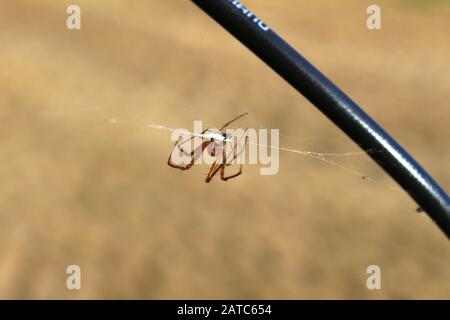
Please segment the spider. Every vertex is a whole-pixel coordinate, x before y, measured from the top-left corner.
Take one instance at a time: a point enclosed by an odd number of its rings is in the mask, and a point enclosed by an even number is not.
[[[214,131],[208,128],[201,133],[201,137],[203,138],[201,145],[196,148],[191,152],[188,153],[183,150],[182,145],[188,142],[195,138],[195,135],[183,141],[179,141],[183,138],[180,137],[175,144],[169,157],[168,162],[169,166],[182,170],[188,170],[193,166],[198,157],[202,155],[206,148],[211,157],[215,157],[216,159],[210,168],[205,181],[208,184],[214,176],[220,171],[220,178],[224,181],[237,177],[242,173],[242,164],[241,164],[238,172],[234,174],[226,176],[225,173],[225,167],[230,166],[235,159],[241,154],[245,147],[245,145],[248,141],[247,128],[245,130],[245,140],[244,145],[238,154],[237,149],[238,142],[235,144],[233,150],[227,155],[224,146],[223,148],[224,143],[231,142],[232,136],[223,131],[229,126],[229,125],[248,114],[249,113],[244,113],[229,121],[221,127],[218,131]],[[186,165],[180,165],[176,164],[171,161],[172,153],[175,148],[177,148],[187,156],[191,156],[191,161]]]

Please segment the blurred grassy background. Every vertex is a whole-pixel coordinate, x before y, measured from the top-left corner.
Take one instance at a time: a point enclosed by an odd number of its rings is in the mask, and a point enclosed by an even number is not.
[[[381,187],[328,164],[287,153],[281,153],[280,172],[274,176],[260,176],[257,167],[245,166],[243,175],[226,183],[216,179],[210,185],[203,182],[207,166],[181,173],[165,165],[172,146],[167,132],[149,128],[149,123],[192,129],[192,120],[199,119],[211,126],[219,126],[246,108],[251,113],[246,125],[281,129],[281,133],[296,139],[282,140],[283,144],[314,151],[341,152],[358,149],[304,99],[189,1],[96,1],[78,0],[82,13],[82,31],[70,31],[65,28],[66,9],[73,1],[17,1],[0,3],[0,142],[0,298],[450,298],[450,254],[447,239],[403,192],[389,189],[396,184],[387,180]],[[279,1],[247,0],[247,5],[345,90],[397,138],[425,166],[448,191],[450,184],[449,114],[450,86],[450,9],[447,1],[421,7],[417,1],[377,1],[382,9],[383,31],[370,31],[365,28],[366,8],[372,1],[358,0]],[[385,175],[363,156],[344,160],[344,166],[383,179]],[[81,265],[82,291],[70,291],[65,288],[66,269],[69,264]],[[366,268],[375,263],[382,269],[382,291],[371,291],[366,288]]]

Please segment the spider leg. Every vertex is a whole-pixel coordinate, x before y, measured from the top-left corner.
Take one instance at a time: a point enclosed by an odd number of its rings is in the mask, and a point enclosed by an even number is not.
[[[247,112],[244,113],[231,120],[222,126],[219,130],[220,131],[221,131],[227,127],[229,125],[235,121],[243,117],[249,113]]]
[[[230,179],[234,178],[242,174],[242,164],[240,164],[240,168],[238,172],[235,174],[227,176],[225,176],[225,162],[220,169],[222,169],[221,170],[220,174],[221,180],[226,181]],[[223,151],[223,156],[225,156],[225,151]]]
[[[196,148],[191,152],[189,153],[185,152],[181,146],[182,145],[190,141],[196,137],[194,136],[193,136],[180,142],[180,140],[183,138],[180,136],[173,148],[171,153],[170,153],[168,161],[168,165],[174,168],[180,169],[183,170],[189,170],[201,154],[201,153],[197,151],[201,148],[202,153],[204,150],[211,141],[203,142],[200,146]],[[171,160],[171,158],[175,148],[179,149],[184,155],[189,156],[191,157],[191,161],[189,164],[185,165],[180,165],[174,164]],[[203,135],[208,129],[207,127],[201,134]],[[205,145],[203,144],[208,143]]]
[[[183,140],[185,141],[180,142],[181,138],[181,135],[178,140],[175,144],[173,148],[177,147],[184,155],[189,156],[193,156],[195,152],[195,150],[189,153],[185,152],[183,148],[181,146],[186,143],[191,141],[192,140],[196,137],[196,135],[192,135],[190,138]],[[202,139],[203,137],[204,133],[209,130],[209,128],[206,128],[201,134]]]
[[[228,180],[236,177],[242,174],[242,165],[241,163],[239,171],[235,174],[229,176],[225,176],[225,166],[222,166],[221,171],[221,178],[223,181],[227,181]]]
[[[206,178],[205,182],[208,183],[211,181],[211,180],[219,170],[220,169],[224,167],[225,165],[224,163],[220,163],[220,158],[218,158],[211,167]]]
[[[245,149],[245,147],[248,142],[248,137],[246,133],[248,129],[247,127],[245,130],[245,140],[244,145],[238,153],[237,150],[238,143],[236,143],[233,149],[233,159],[232,157],[230,163],[225,162],[223,167],[221,169],[221,179],[224,181],[234,178],[242,174],[242,171],[243,165],[241,162],[238,172],[234,174],[227,176],[225,176],[225,167],[231,165],[233,160],[235,160]],[[226,157],[225,150],[223,152],[223,156]]]
[[[233,148],[233,158],[230,159],[230,162],[228,162],[229,156],[230,156],[232,152],[231,151],[227,157],[226,166],[229,166],[233,164],[233,161],[239,157],[245,149],[245,147],[248,142],[248,137],[246,134],[248,130],[248,128],[246,128],[244,132],[245,140],[245,141],[243,146],[237,154],[236,150],[237,152],[237,147],[239,143],[236,143]]]
[[[182,170],[187,170],[191,168],[194,164],[196,160],[200,157],[205,149],[212,141],[204,141],[200,146],[193,150],[190,154],[185,154],[190,156],[191,158],[191,162],[186,165],[180,165],[176,164],[171,161],[172,153],[174,152],[173,149],[171,153],[169,156],[167,164],[171,167],[176,168]],[[201,148],[201,152],[199,151]]]

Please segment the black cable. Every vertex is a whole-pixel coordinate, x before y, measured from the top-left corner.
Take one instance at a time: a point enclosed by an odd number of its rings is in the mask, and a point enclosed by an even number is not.
[[[274,32],[261,20],[237,0],[191,0],[227,30],[254,53],[310,101],[364,150],[369,150],[368,154],[392,177],[396,180],[399,184],[437,224],[450,239],[450,200],[448,195],[418,163],[386,132],[349,97],[286,42]]]

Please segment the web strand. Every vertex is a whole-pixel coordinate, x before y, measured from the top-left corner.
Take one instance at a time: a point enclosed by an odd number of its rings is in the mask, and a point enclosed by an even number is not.
[[[395,191],[401,191],[401,189],[389,186],[386,186],[385,182],[373,178],[358,171],[349,168],[328,158],[337,158],[348,157],[361,156],[366,155],[371,152],[375,152],[374,150],[358,151],[354,152],[334,153],[328,153],[309,151],[301,149],[290,148],[284,147],[277,147],[269,145],[262,144],[249,142],[248,144],[273,149],[277,149],[285,152],[302,155],[308,158],[316,159],[328,164],[346,171],[358,177],[362,180],[370,182],[380,186],[388,188]],[[163,125],[155,124],[150,124],[149,127],[160,130],[171,132],[175,131],[175,129]],[[202,134],[186,131],[180,134],[188,136],[194,136],[204,138],[210,138],[208,135]]]

